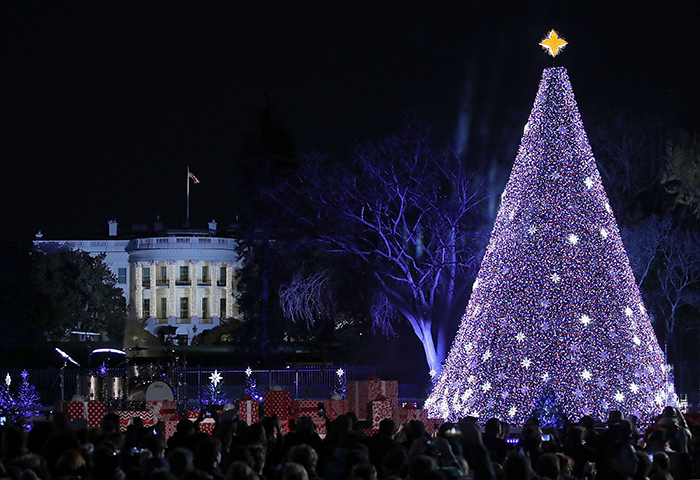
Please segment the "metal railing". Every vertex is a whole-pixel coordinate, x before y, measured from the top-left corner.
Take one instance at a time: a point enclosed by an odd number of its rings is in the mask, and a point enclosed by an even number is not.
[[[251,375],[254,380],[260,393],[275,387],[291,391],[293,399],[318,399],[329,398],[338,380],[337,371],[339,367],[300,366],[273,370],[253,370]],[[176,371],[168,378],[163,379],[173,387],[177,396],[190,406],[196,406],[199,393],[208,383],[215,368],[201,368],[189,366],[185,369]],[[29,369],[28,381],[34,386],[44,405],[50,405],[61,399],[60,379],[61,375],[61,368]],[[87,396],[85,385],[89,385],[92,371],[87,368],[77,367],[64,369],[64,400],[69,400],[76,394]],[[239,398],[244,394],[247,376],[244,369],[217,369],[223,379],[223,387],[228,397],[232,399]],[[364,380],[372,375],[379,376],[379,366],[342,366],[347,381]],[[21,369],[0,370],[2,377],[9,373],[12,380],[10,391],[16,394],[21,382]],[[105,384],[112,378],[124,378],[126,373],[124,368],[111,368],[103,375]],[[399,394],[407,394],[411,397],[416,396],[416,389],[402,387]]]

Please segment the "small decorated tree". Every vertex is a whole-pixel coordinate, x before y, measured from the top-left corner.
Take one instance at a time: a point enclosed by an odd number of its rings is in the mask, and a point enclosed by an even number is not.
[[[215,370],[209,378],[210,382],[204,386],[199,396],[199,403],[203,405],[223,405],[230,402],[223,385],[223,379],[218,370]]]
[[[249,365],[245,370],[246,376],[246,382],[245,387],[244,394],[250,396],[254,400],[258,402],[263,402],[263,395],[259,392],[256,381],[253,377],[253,372]]]
[[[346,377],[345,372],[341,367],[336,371],[337,379],[334,388],[332,392],[332,396],[338,396],[345,400],[346,396]]]
[[[28,378],[29,374],[27,370],[23,370],[21,374],[22,378],[22,383],[20,384],[17,399],[17,408],[20,414],[26,418],[38,415],[38,410],[41,406],[41,401],[34,385],[29,382]]]
[[[18,412],[17,403],[10,392],[11,378],[8,372],[6,376],[4,385],[0,385],[0,415],[8,419],[14,420],[19,416]]]

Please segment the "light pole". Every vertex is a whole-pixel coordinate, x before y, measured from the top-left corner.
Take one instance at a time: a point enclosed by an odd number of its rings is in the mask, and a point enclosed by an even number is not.
[[[55,349],[61,356],[64,360],[63,364],[60,370],[60,380],[61,400],[62,403],[65,399],[65,395],[64,388],[65,388],[64,381],[64,372],[67,365],[69,361],[77,366],[80,366],[78,362],[76,361],[66,353],[60,349],[56,347]]]

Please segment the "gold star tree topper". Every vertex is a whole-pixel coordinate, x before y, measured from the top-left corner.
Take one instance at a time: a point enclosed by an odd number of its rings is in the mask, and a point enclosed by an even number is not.
[[[568,44],[556,31],[552,29],[543,39],[539,44],[548,53],[553,57],[556,57],[564,48]]]

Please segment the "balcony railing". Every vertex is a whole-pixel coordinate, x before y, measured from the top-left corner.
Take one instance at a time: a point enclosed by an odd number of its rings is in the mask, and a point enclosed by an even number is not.
[[[185,248],[199,249],[203,248],[208,249],[223,250],[232,250],[236,245],[236,240],[228,238],[196,237],[164,237],[142,238],[129,241],[124,241],[122,248],[128,244],[128,250],[151,249],[161,249],[172,248],[173,245],[180,249]],[[82,242],[71,242],[74,243],[80,243],[79,247],[82,246]]]

